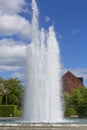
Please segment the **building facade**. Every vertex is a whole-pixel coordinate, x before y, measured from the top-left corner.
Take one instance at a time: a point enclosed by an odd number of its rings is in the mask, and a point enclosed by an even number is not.
[[[83,85],[83,77],[76,77],[74,74],[69,71],[65,73],[62,77],[62,82],[63,90],[70,94],[72,93],[72,89],[75,88],[84,86]]]

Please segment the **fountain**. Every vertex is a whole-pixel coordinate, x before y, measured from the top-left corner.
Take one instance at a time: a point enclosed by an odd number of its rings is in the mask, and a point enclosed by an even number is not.
[[[0,128],[3,130],[13,130],[11,129],[18,130],[42,130],[49,130],[80,130],[78,129],[83,130],[81,129],[87,130],[87,121],[83,120],[83,124],[82,122],[81,124],[75,120],[75,122],[74,123],[69,121],[67,122],[64,120],[63,115],[61,101],[61,92],[60,73],[61,69],[60,58],[60,52],[58,44],[53,26],[49,27],[48,31],[46,31],[42,28],[43,29],[39,29],[38,22],[38,16],[39,14],[37,6],[35,0],[32,0],[33,17],[32,18],[32,40],[31,44],[28,45],[27,52],[27,67],[26,80],[27,86],[25,91],[25,95],[24,114],[23,119],[9,122],[3,122],[3,120],[0,124]]]
[[[27,85],[25,93],[25,99],[24,116],[24,120],[31,122],[58,122],[62,121],[63,116],[61,106],[61,92],[60,73],[61,69],[60,60],[60,52],[54,29],[53,25],[49,27],[48,31],[46,31],[42,28],[43,29],[39,29],[38,22],[38,14],[39,14],[37,6],[35,0],[32,0],[33,17],[32,18],[32,43],[28,45],[27,54],[27,72],[26,77],[27,81]]]

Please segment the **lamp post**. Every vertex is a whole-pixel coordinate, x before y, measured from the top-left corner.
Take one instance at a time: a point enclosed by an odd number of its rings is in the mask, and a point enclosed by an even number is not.
[[[5,97],[6,101],[6,106],[7,104],[7,90],[5,89],[4,91],[6,98]]]

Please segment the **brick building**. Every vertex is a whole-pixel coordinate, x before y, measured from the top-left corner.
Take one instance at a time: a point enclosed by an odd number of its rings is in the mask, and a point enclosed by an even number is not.
[[[62,83],[64,91],[67,91],[70,95],[72,93],[72,89],[75,88],[84,86],[83,85],[83,77],[77,77],[69,71],[65,73],[62,77]]]

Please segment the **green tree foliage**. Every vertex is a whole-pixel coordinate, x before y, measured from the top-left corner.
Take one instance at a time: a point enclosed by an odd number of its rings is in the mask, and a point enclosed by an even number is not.
[[[82,117],[87,117],[87,88],[83,87],[79,88],[77,88],[73,89],[72,94],[70,95],[66,93],[64,95],[65,103],[64,101],[65,111],[65,116],[79,115],[77,116]],[[70,112],[68,112],[69,109]]]
[[[1,76],[0,79],[0,83],[4,83],[4,80]]]
[[[72,95],[69,95],[66,91],[64,94],[64,113],[65,117],[69,117],[74,115],[78,115],[77,114],[74,104],[73,106],[72,98]]]
[[[4,91],[4,79],[0,77],[0,104],[2,104],[2,102]]]
[[[4,80],[4,94],[2,103],[5,104],[6,104],[6,97],[7,99],[7,104],[10,105],[16,105],[20,108],[22,104],[23,92],[23,87],[21,81],[16,78],[14,79],[15,78],[10,78],[6,80]]]

